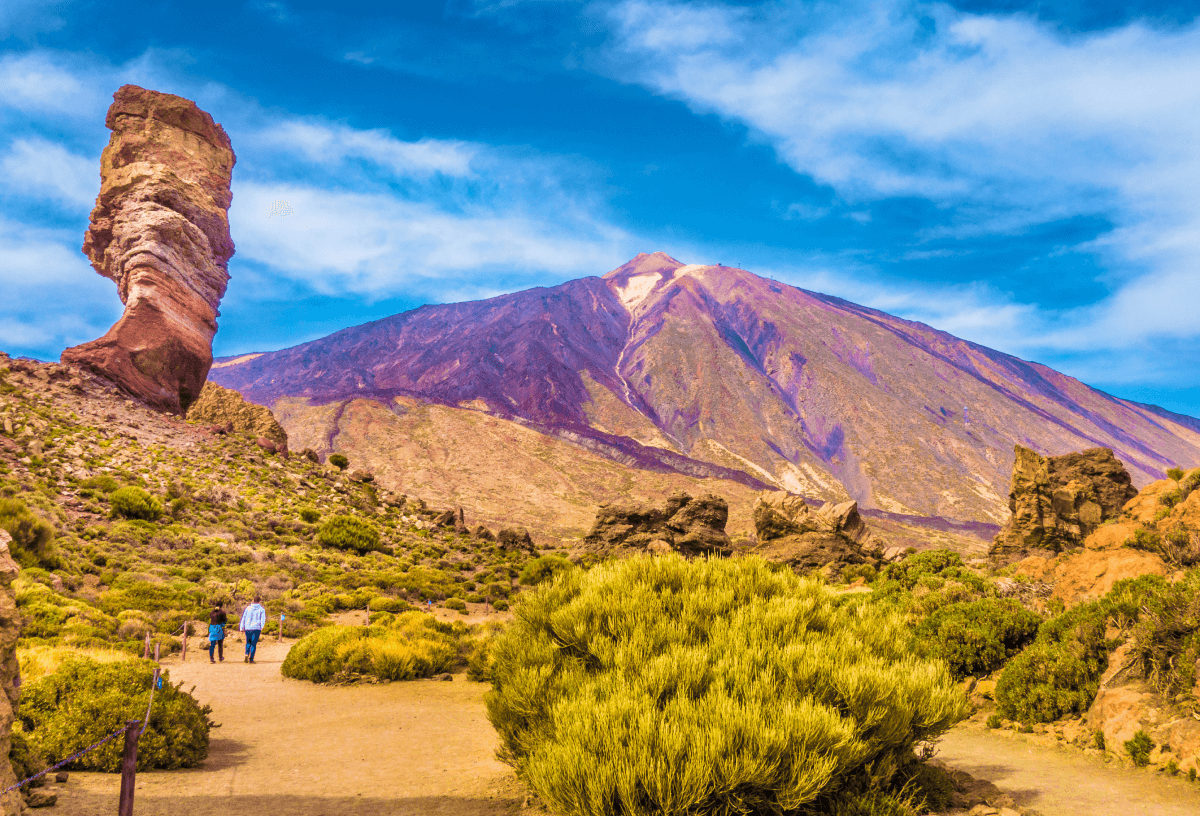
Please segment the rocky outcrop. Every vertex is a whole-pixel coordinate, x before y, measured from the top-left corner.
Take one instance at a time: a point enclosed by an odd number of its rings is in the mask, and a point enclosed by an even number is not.
[[[799,496],[777,491],[765,491],[758,496],[754,508],[754,519],[758,543],[754,552],[769,560],[787,564],[798,572],[807,572],[832,566],[836,568],[850,564],[879,563],[882,552],[858,512],[857,502],[852,501],[835,504],[826,504],[814,510]]]
[[[276,450],[288,448],[288,435],[268,408],[245,401],[238,392],[207,381],[200,392],[199,397],[187,412],[187,420],[228,428],[235,432],[257,439],[261,438],[272,443]]]
[[[231,202],[230,182],[235,157],[223,128],[191,101],[127,84],[117,91],[105,122],[113,134],[101,158],[101,188],[82,249],[98,273],[115,281],[126,311],[103,338],[63,351],[62,362],[97,372],[157,410],[183,414],[199,396],[212,362],[211,346],[220,302],[228,280],[227,263],[234,251],[226,214]]]
[[[662,552],[676,551],[689,556],[705,554],[729,555],[733,547],[725,529],[728,518],[728,506],[724,499],[713,495],[705,495],[695,499],[682,491],[670,495],[663,509],[648,505],[604,505],[599,508],[593,528],[583,542],[586,547],[605,554],[643,550]]]
[[[1049,557],[1065,549],[1078,546],[1104,522],[1117,517],[1126,503],[1137,495],[1129,473],[1109,448],[1097,448],[1055,457],[1044,457],[1027,448],[1017,445],[1009,501],[1011,518],[995,539],[988,554],[999,565],[1033,555]]]
[[[504,550],[534,552],[536,548],[527,529],[523,528],[502,528],[496,536],[498,543]]]
[[[16,655],[16,644],[20,634],[21,620],[14,593],[11,585],[19,571],[9,552],[9,545],[12,540],[8,532],[0,528],[0,688],[4,689],[0,697],[0,791],[17,782],[9,757],[11,746],[11,734],[20,695],[20,675]],[[0,813],[4,816],[15,816],[22,811],[19,793],[15,791],[0,796]]]
[[[434,525],[440,528],[451,529],[460,534],[467,534],[469,531],[465,523],[464,509],[460,506],[452,510],[445,511],[437,516],[434,520]]]

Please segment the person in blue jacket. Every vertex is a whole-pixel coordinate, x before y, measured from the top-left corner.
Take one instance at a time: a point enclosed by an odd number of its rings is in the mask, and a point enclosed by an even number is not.
[[[261,603],[261,596],[256,595],[252,604],[245,608],[240,620],[239,629],[245,633],[245,655],[244,662],[254,663],[257,644],[266,623],[266,612]]]
[[[223,643],[225,636],[225,626],[228,620],[227,613],[222,609],[222,604],[218,602],[210,613],[209,636],[209,644],[210,662],[215,663],[214,656],[214,650],[223,663]]]

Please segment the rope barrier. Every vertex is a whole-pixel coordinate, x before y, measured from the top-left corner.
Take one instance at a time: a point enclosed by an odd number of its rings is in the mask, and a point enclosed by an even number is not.
[[[12,785],[0,792],[0,795],[6,794],[70,763],[105,744],[116,737],[125,733],[131,726],[128,722],[118,730],[52,766],[32,776],[25,780]]]

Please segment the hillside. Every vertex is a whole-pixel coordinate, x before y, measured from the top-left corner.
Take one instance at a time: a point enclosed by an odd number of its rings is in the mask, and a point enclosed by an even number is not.
[[[636,482],[647,472],[723,479],[755,488],[772,486],[823,500],[856,499],[864,509],[995,523],[1006,518],[1008,482],[1015,442],[1049,455],[1103,445],[1112,448],[1142,486],[1170,466],[1200,460],[1200,435],[1192,420],[1104,394],[1058,372],[874,310],[725,267],[688,265],[657,252],[640,256],[609,274],[475,302],[427,306],[281,351],[218,361],[209,378],[275,410],[290,436],[324,454],[340,449],[377,461],[383,482],[396,489],[418,489],[436,472],[439,486],[479,512],[492,513],[488,500],[472,498],[472,483],[505,481],[507,468],[536,485],[565,479],[563,490],[532,488],[534,497],[579,495],[585,505],[614,499],[622,480],[615,476],[599,488],[566,467],[491,453],[493,465],[478,460],[469,477],[450,467],[440,447],[408,444],[427,412],[456,428],[454,447],[465,456],[487,450],[498,434],[516,439],[531,431],[568,442],[621,465],[626,480]],[[511,490],[502,507],[522,520],[531,512]]]

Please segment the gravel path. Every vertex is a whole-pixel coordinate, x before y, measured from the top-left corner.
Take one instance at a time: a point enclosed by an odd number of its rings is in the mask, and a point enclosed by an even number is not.
[[[940,742],[937,758],[947,765],[993,783],[1011,796],[1019,806],[1034,808],[1046,816],[1197,816],[1200,812],[1200,785],[1162,776],[1153,772],[1107,763],[1097,756],[1088,756],[1074,749],[1038,745],[1019,735],[1008,732],[986,731],[974,725],[963,725],[953,730]]]

